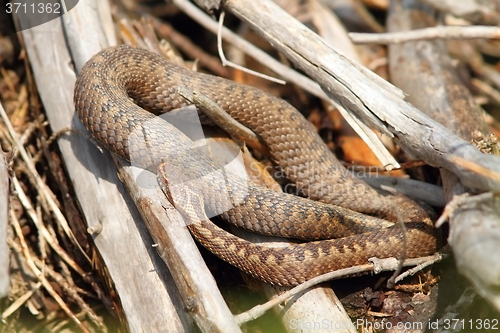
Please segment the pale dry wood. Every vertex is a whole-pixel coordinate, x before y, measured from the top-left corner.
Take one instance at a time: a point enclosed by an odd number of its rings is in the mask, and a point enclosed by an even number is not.
[[[10,214],[10,219],[13,228],[18,239],[19,239],[21,250],[26,261],[27,265],[36,278],[40,281],[44,288],[51,297],[61,308],[75,325],[84,333],[91,333],[89,329],[80,321],[63,299],[56,291],[50,282],[45,275],[44,272],[39,269],[34,262],[34,260],[30,253],[30,249],[25,239],[18,219],[15,215],[11,209]]]
[[[445,168],[456,174],[464,185],[485,190],[500,190],[500,179],[486,177],[455,163],[452,157],[456,156],[477,164],[494,173],[500,175],[500,157],[481,153],[466,141],[460,138],[398,96],[389,92],[394,90],[376,81],[367,79],[366,74],[330,47],[318,36],[284,12],[272,2],[265,0],[254,1],[250,7],[247,2],[240,0],[229,0],[224,3],[224,7],[249,24],[272,45],[318,82],[330,97],[360,118],[395,140],[406,152],[434,166]]]
[[[397,268],[398,263],[396,258],[384,258],[386,259],[371,258],[370,264],[355,266],[327,273],[316,277],[283,293],[264,304],[256,306],[249,310],[236,316],[237,322],[246,322],[256,318],[271,307],[283,302],[292,297],[318,284],[336,279],[357,275],[362,273],[371,272],[378,274],[385,271],[393,271]],[[437,253],[432,256],[421,258],[417,258],[405,260],[404,266],[417,266],[398,276],[397,281],[398,282],[408,276],[412,275],[426,267],[442,260],[444,256],[440,253]]]
[[[163,269],[161,260],[155,256],[150,246],[152,242],[143,226],[135,224],[134,218],[139,216],[127,198],[122,196],[125,191],[114,171],[100,168],[104,165],[113,165],[108,153],[101,154],[83,137],[76,135],[69,135],[65,138],[59,140],[59,145],[81,206],[87,219],[89,230],[103,230],[99,235],[94,234],[95,242],[105,263],[120,297],[131,332],[143,332],[146,326],[153,331],[178,332],[191,327],[191,323],[183,314],[182,308],[173,305],[180,302],[176,293],[169,294],[164,288],[165,279],[167,272]],[[75,79],[60,20],[58,19],[38,27],[23,31],[23,35],[39,91],[50,121],[54,131],[80,123],[74,116],[73,101],[73,87]],[[81,10],[97,7],[89,1],[82,1],[69,15],[75,15],[77,20],[87,29],[80,29],[89,33],[94,26],[83,16],[79,16]],[[97,41],[98,37],[92,36],[93,40]]]
[[[336,322],[351,322],[346,314],[344,309],[340,306],[337,298],[328,289],[322,288],[316,288],[289,302],[285,310],[282,306],[275,309],[282,317],[282,321],[287,329],[291,332],[296,332],[290,326],[290,320],[295,320],[302,321],[313,320],[320,321],[324,318],[329,318]],[[217,23],[203,13],[188,1],[174,0],[174,4],[190,15],[213,33],[217,33]],[[243,40],[227,29],[225,27],[222,31],[222,37],[247,51],[251,49],[250,54],[261,62],[269,57],[265,55],[261,55],[261,51],[257,49],[247,42]],[[273,61],[272,70],[279,68],[277,72],[287,79],[295,82],[300,85],[303,81],[298,73],[290,74],[290,70],[278,62],[272,60],[262,62],[265,64],[269,64],[269,61]],[[262,284],[262,288],[265,290],[267,297],[273,297],[281,291],[269,285]],[[311,83],[307,86],[313,86],[312,90],[323,97],[325,96],[314,82],[307,79]],[[356,332],[351,326],[346,325],[344,332]],[[258,235],[252,235],[252,241],[258,241],[261,239]]]
[[[347,36],[347,32],[337,17],[322,1],[316,0],[310,0],[309,5],[313,23],[316,27],[320,36],[333,48],[356,63],[362,63],[358,55],[355,47]],[[333,103],[346,121],[363,140],[377,157],[383,166],[389,171],[395,169],[400,168],[400,165],[390,153],[372,129],[355,117],[343,107],[340,105]],[[328,98],[325,99],[331,103]]]
[[[151,259],[143,260],[149,264],[148,271],[141,272],[153,275],[155,283],[146,282],[143,278],[136,281],[137,287],[129,295],[125,292],[119,295],[123,298],[130,297],[130,307],[135,306],[134,311],[139,312],[136,305],[141,303],[133,302],[132,298],[141,297],[145,289],[150,293],[148,303],[140,312],[145,320],[133,330],[151,327],[151,331],[169,331],[176,332],[193,330],[192,318],[202,332],[238,332],[239,329],[224,301],[209,271],[199,253],[186,228],[172,229],[168,221],[175,221],[176,212],[169,212],[159,208],[157,201],[163,199],[163,193],[157,189],[145,193],[139,185],[134,183],[136,171],[133,167],[120,170],[122,179],[127,180],[126,184],[142,216],[148,219],[146,223],[155,240],[155,247],[148,236],[143,236],[144,241],[136,241],[145,246]],[[65,16],[65,28],[77,70],[81,68],[90,57],[101,49],[114,43],[114,36],[110,43],[98,40],[103,22],[112,22],[108,10],[93,10],[89,1],[88,7],[89,11]],[[133,222],[128,228],[128,233],[134,228],[143,229],[144,225],[141,220],[127,193],[123,191],[121,195],[116,195],[125,198],[129,207],[119,209],[133,212]],[[167,273],[163,263],[157,261],[155,250],[161,254],[168,253],[168,256],[161,255],[166,261],[171,273]],[[115,167],[109,163],[99,163],[99,167],[105,167],[107,173],[115,173]],[[128,279],[132,268],[121,271],[119,276],[112,278]],[[123,253],[114,259],[123,262],[129,261],[128,255],[123,257]],[[100,203],[102,209],[110,211],[111,205]],[[163,247],[171,241],[175,246]],[[137,249],[133,249],[129,256],[134,256]],[[163,224],[164,230],[159,228],[158,221]],[[121,226],[111,226],[111,231]],[[102,6],[102,2],[98,2],[93,5]],[[92,21],[94,29],[88,29]],[[80,31],[85,31],[86,35],[81,35]],[[151,324],[158,324],[157,329]],[[159,301],[163,304],[154,304]],[[183,239],[187,241],[178,242]]]
[[[224,302],[215,281],[205,265],[181,215],[171,205],[158,187],[155,175],[137,167],[127,166],[121,160],[120,178],[125,183],[145,222],[155,242],[154,246],[159,255],[168,266],[173,273],[173,278],[182,298],[184,310],[193,317],[202,332],[238,332],[239,328]],[[219,307],[226,307],[226,311],[221,311]]]
[[[357,328],[363,329],[361,327],[357,327],[353,324],[337,296],[331,288],[320,285],[319,286],[299,292],[289,300],[275,306],[275,311],[279,309],[279,314],[283,316],[282,320],[288,332],[293,333],[299,331],[305,333],[313,333],[318,332],[317,328],[305,326],[308,323],[326,323],[325,330],[329,330],[340,333],[349,333],[358,332]],[[284,288],[274,287],[268,289],[274,289],[274,293],[279,292],[283,292]],[[270,291],[265,291],[268,296]],[[299,324],[302,324],[302,328],[300,328]]]
[[[370,146],[383,165],[389,170],[400,167],[395,159],[394,159],[371,129],[356,117],[350,114],[343,106],[332,101],[321,89],[318,84],[281,63],[226,28],[218,29],[217,24],[212,18],[205,14],[197,7],[187,0],[172,0],[176,6],[211,32],[220,34],[224,40],[228,41],[238,48],[242,49],[246,53],[284,78],[289,82],[295,83],[307,91],[333,104],[342,114],[350,125]],[[375,80],[382,80],[377,76],[371,76]],[[345,53],[349,54],[353,52],[347,50]],[[361,70],[365,70],[362,66],[358,66]],[[398,94],[394,89],[391,93]],[[350,43],[348,38],[343,39]],[[327,15],[330,19],[332,15]]]
[[[419,0],[419,1],[435,8],[435,9],[445,13],[449,13],[453,15],[467,20],[472,22],[493,25],[498,25],[500,22],[500,15],[495,7],[497,5],[495,1],[473,0],[462,0],[458,1],[452,0]]]
[[[407,98],[412,104],[447,127],[456,134],[467,140],[471,140],[473,131],[480,131],[486,136],[489,132],[481,110],[475,103],[473,97],[456,73],[452,61],[447,52],[445,44],[441,41],[422,41],[389,46],[391,78],[393,82],[409,94]],[[500,200],[492,198],[478,202],[473,202],[457,207],[451,216],[449,242],[453,250],[458,268],[474,285],[480,294],[491,301],[500,311],[500,293],[498,293],[498,276],[500,272],[500,261],[498,257],[490,255],[500,247],[500,231],[497,227],[500,223]],[[403,6],[393,6],[388,19],[388,30],[401,32],[412,29],[418,29],[435,24],[433,12],[424,6],[419,7],[415,1],[405,1]],[[447,170],[441,170],[444,191],[448,201],[457,195],[467,192],[456,176]]]
[[[344,323],[336,332],[343,333],[352,333],[357,332],[351,321],[339,300],[330,288],[321,286],[314,287],[316,288],[301,291],[286,301],[275,305],[273,309],[281,319],[284,325],[286,330],[292,333],[297,331],[294,325],[295,322],[305,322],[310,321],[321,322],[325,317],[335,324]],[[233,143],[226,143],[222,146],[213,140],[206,140],[210,145],[210,151],[214,153],[213,157],[218,156],[226,159],[220,161],[231,171],[236,174],[250,176],[252,170],[245,169],[245,164],[242,158],[234,158],[235,152],[239,152],[239,147]],[[277,237],[271,237],[255,234],[232,228],[234,234],[254,243],[268,243],[271,238],[275,242]],[[263,283],[259,283],[266,296],[271,300],[290,289],[282,287],[273,286]],[[287,239],[280,238],[279,246],[283,246],[290,245]],[[304,328],[301,332],[313,332]],[[231,160],[231,164],[227,163]]]
[[[445,39],[500,39],[500,28],[496,27],[482,26],[436,26],[432,27],[412,30],[403,32],[399,31],[378,34],[368,33],[349,33],[349,36],[354,43],[366,43],[389,44],[404,43],[404,42],[420,40]]]
[[[415,180],[414,179],[386,176],[381,176],[375,177],[368,176],[364,177],[359,177],[362,179],[372,187],[378,188],[386,190],[391,189],[403,194],[427,203],[435,207],[444,207],[446,203],[444,196],[443,188],[440,186]]]
[[[5,155],[0,149],[0,299],[8,295],[10,285],[9,264],[9,252],[7,244],[8,214],[9,204],[9,179],[6,161],[5,159]],[[4,109],[0,102],[0,108]]]

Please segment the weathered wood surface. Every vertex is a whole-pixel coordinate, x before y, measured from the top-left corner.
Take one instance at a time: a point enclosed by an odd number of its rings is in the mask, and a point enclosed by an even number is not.
[[[0,299],[8,295],[10,283],[9,268],[9,252],[7,244],[7,237],[9,206],[9,177],[4,153],[0,149]],[[1,103],[0,108],[2,108]]]
[[[85,137],[72,134],[58,141],[77,196],[87,221],[89,230],[102,257],[119,296],[130,332],[178,332],[194,330],[193,320],[186,312],[173,280],[153,247],[154,243],[141,220],[140,216],[125,188],[117,177],[113,160],[107,152],[100,153]],[[74,112],[73,101],[73,90],[75,75],[70,54],[74,55],[76,67],[80,68],[88,58],[102,48],[115,43],[111,33],[114,29],[99,19],[99,15],[104,15],[104,21],[111,22],[106,3],[101,1],[84,0],[72,11],[64,16],[66,33],[71,46],[71,52],[68,48],[60,19],[23,32],[28,52],[42,100],[54,131],[67,127],[84,129]],[[204,306],[212,316],[210,320],[223,320],[203,331],[237,332],[238,327],[221,299],[217,303],[211,298],[215,290],[211,289],[199,297],[206,299]],[[216,315],[221,306],[225,307],[222,315]],[[192,242],[192,249],[198,251]]]
[[[440,11],[453,14],[454,16],[459,17],[472,22],[489,25],[498,25],[500,22],[500,13],[498,13],[498,1],[468,0],[463,0],[459,1],[449,0],[420,0],[421,2],[429,5]]]
[[[482,112],[475,102],[469,90],[458,76],[444,41],[420,41],[389,46],[389,61],[392,82],[408,94],[407,100],[431,117],[447,127],[452,132],[464,139],[470,141],[475,131],[480,131],[486,137],[489,133]],[[500,271],[500,258],[490,255],[500,248],[500,200],[492,199],[481,203],[472,203],[457,209],[451,217],[449,242],[453,250],[457,266],[462,273],[467,276],[482,296],[489,300],[500,310],[500,295],[497,288]],[[392,6],[388,20],[388,31],[403,31],[420,29],[437,24],[434,20],[435,14],[429,7],[421,5],[416,1],[403,1],[402,6]],[[441,170],[444,190],[448,201],[456,195],[471,191],[463,186],[457,177],[447,170]]]
[[[336,103],[327,96],[316,82],[283,64],[269,55],[265,52],[257,48],[228,29],[223,26],[221,30],[222,39],[243,50],[250,56],[279,75],[289,83],[294,83],[314,95],[328,101],[338,109],[349,124],[365,141],[379,158],[383,165],[390,169],[399,167],[398,163],[387,150],[370,128],[356,117],[352,116],[342,105]],[[315,17],[313,19],[317,25],[322,24],[324,29],[327,25],[330,31],[334,30],[338,37],[333,44],[338,47],[338,51],[350,56],[354,54],[353,46],[350,42],[343,27],[339,24],[335,24],[336,19],[332,13],[325,9],[324,4],[319,1],[311,1],[310,4]],[[173,0],[174,4],[205,28],[215,34],[218,34],[218,23],[205,14],[188,0]],[[353,55],[353,59],[356,60],[358,56]],[[321,23],[320,21],[327,22],[328,19],[328,23]]]
[[[180,331],[193,329],[193,319],[203,331],[223,331],[234,332],[238,330],[229,312],[221,300],[212,278],[202,266],[201,271],[188,269],[201,259],[187,231],[179,217],[160,196],[162,192],[146,190],[135,184],[134,169],[119,163],[120,177],[127,185],[132,194],[131,198],[116,176],[112,160],[108,153],[100,154],[82,138],[72,134],[59,142],[79,199],[98,247],[117,287],[131,331],[139,331],[151,326],[151,331]],[[434,165],[444,167],[459,175],[463,182],[484,189],[500,189],[499,180],[485,179],[458,166],[446,157],[454,154],[475,162],[495,172],[500,172],[499,158],[480,155],[476,149],[418,111],[405,101],[401,92],[364,71],[335,52],[320,39],[269,2],[263,1],[248,2],[237,0],[227,0],[226,7],[253,25],[282,52],[287,55],[311,76],[318,80],[329,96],[386,134],[393,137],[408,151]],[[67,65],[71,62],[64,42],[60,25],[44,25],[42,30],[33,29],[24,33],[44,103],[54,130],[73,125],[81,127],[72,107],[73,70]],[[96,18],[100,14],[109,22],[109,13],[99,9],[103,2],[85,0],[80,2],[77,10],[89,9],[93,14],[81,14],[76,10],[64,18],[71,52],[77,69],[92,55],[105,46],[114,44],[113,28]],[[181,272],[180,276],[170,277],[152,247],[153,242],[159,245],[159,252],[173,272]],[[143,227],[139,214],[154,231],[153,241]],[[304,305],[315,311],[324,306],[314,302]],[[198,258],[184,257],[193,247]],[[199,279],[208,280],[202,288],[198,283]],[[140,207],[140,215],[131,201]],[[216,307],[210,307],[212,299]],[[186,307],[191,316],[185,314]],[[181,274],[191,274],[186,278]]]
[[[204,267],[192,257],[199,255],[190,236],[176,212],[170,209],[168,218],[172,224],[165,225],[165,207],[169,204],[159,199],[161,192],[147,195],[140,186],[134,186],[134,168],[120,165],[120,178],[127,183],[130,191],[148,225],[155,230],[153,238],[158,247],[161,256],[181,275],[172,279],[164,269],[162,263],[157,261],[152,242],[140,223],[139,212],[133,207],[129,196],[115,175],[113,160],[106,152],[100,153],[81,136],[70,136],[60,141],[60,146],[78,197],[96,243],[118,292],[131,332],[147,327],[152,331],[189,331],[193,324],[180,307],[187,308],[203,331],[238,332],[230,312],[220,300],[211,299],[218,291],[212,278],[192,267]],[[67,65],[71,62],[67,52],[67,46],[62,37],[60,22],[55,21],[41,27],[40,31],[30,29],[24,33],[42,98],[54,131],[71,125],[83,129],[73,112],[72,97],[74,73]],[[65,28],[70,51],[77,69],[81,67],[88,58],[102,48],[114,43],[113,30],[99,19],[99,15],[105,17],[107,10],[101,3],[95,3],[88,0],[80,3],[76,9],[64,17]],[[308,318],[319,320],[324,317],[336,318],[329,310],[339,307],[329,301],[332,297],[317,289],[306,294],[309,295],[287,305],[286,309],[324,309],[328,312],[316,311],[314,315],[308,310]],[[175,290],[172,280],[183,289],[184,302]],[[42,55],[42,45],[51,45],[52,50]],[[300,314],[289,310],[288,315],[300,321]],[[190,252],[190,257],[183,257],[178,254]],[[349,321],[344,312],[341,321]],[[166,231],[171,235],[160,234],[161,230]],[[314,300],[313,305],[306,300]],[[136,304],[141,304],[140,311]]]
[[[181,319],[179,314],[182,309],[175,309],[171,296],[165,291],[158,291],[163,284],[162,278],[168,274],[162,267],[162,262],[154,254],[151,244],[153,243],[144,226],[138,225],[135,221],[139,216],[114,170],[103,168],[104,164],[113,166],[113,161],[107,152],[101,153],[84,137],[72,134],[59,140],[59,145],[70,177],[74,185],[74,189],[88,224],[88,229],[92,236],[118,293],[131,332],[139,332],[146,326],[154,330],[175,332],[183,329],[183,323],[187,319]],[[60,20],[55,20],[38,27],[23,31],[23,34],[41,98],[54,131],[67,127],[83,128],[75,117],[72,99],[75,74],[71,66],[72,61],[65,43]],[[154,313],[157,308],[165,309],[162,314]]]
[[[230,11],[247,23],[266,40],[318,83],[331,98],[361,119],[395,140],[407,153],[436,167],[445,168],[458,176],[463,185],[482,190],[500,190],[500,177],[486,177],[463,167],[454,161],[453,157],[461,158],[474,163],[500,176],[500,157],[481,153],[469,143],[451,132],[445,127],[421,112],[405,100],[398,89],[357,66],[331,48],[317,35],[268,0],[256,0],[249,7],[246,1],[238,0],[229,0],[224,2],[224,8]]]
[[[204,332],[238,332],[239,328],[220,293],[214,280],[182,220],[174,210],[166,210],[162,208],[171,206],[163,200],[164,196],[154,181],[150,181],[147,186],[136,181],[136,176],[144,170],[133,167],[125,167],[122,161],[117,161],[120,169],[120,177],[125,183],[133,201],[139,209],[139,213],[143,218],[154,241],[155,249],[165,261],[171,272],[166,277],[172,276],[172,280],[163,280],[164,285],[157,285],[159,289],[163,288],[162,293],[180,293],[174,301],[174,307],[178,308],[183,317],[189,316],[193,319],[200,330]],[[110,44],[99,44],[94,42],[99,36],[103,22],[111,22],[109,11],[95,10],[86,13],[80,17],[76,18],[69,16],[65,19],[65,24],[71,49],[72,53],[77,69],[81,68],[90,57]],[[95,35],[81,36],[84,26],[88,28],[88,23],[82,20],[92,21],[98,24],[90,31],[95,31]],[[134,216],[137,225],[144,225],[140,217]],[[160,306],[151,312],[160,314],[163,310]],[[184,325],[184,330],[192,330],[193,324]],[[159,223],[163,224],[164,232],[160,234],[160,227]],[[123,276],[128,275],[127,271],[122,271]],[[115,171],[114,166],[106,166]],[[169,313],[161,314],[167,317]],[[169,324],[167,319],[165,325]]]

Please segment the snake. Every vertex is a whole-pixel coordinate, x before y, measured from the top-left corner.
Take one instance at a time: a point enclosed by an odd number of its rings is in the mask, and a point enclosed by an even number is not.
[[[284,286],[293,286],[330,271],[368,263],[369,258],[407,257],[414,258],[432,255],[440,247],[439,236],[432,223],[432,212],[405,196],[386,193],[372,188],[349,172],[328,148],[309,121],[294,107],[282,99],[256,88],[219,77],[193,71],[166,60],[163,56],[137,46],[119,45],[102,50],[91,58],[80,70],[75,84],[74,95],[75,110],[85,127],[98,142],[118,156],[157,174],[158,180],[169,200],[185,219],[188,229],[198,242],[217,256],[248,274],[268,283]],[[198,148],[188,136],[161,115],[190,105],[178,92],[180,87],[189,87],[209,98],[240,123],[252,130],[267,147],[270,158],[294,186],[298,195],[278,192],[253,183],[239,175],[223,171],[225,167]],[[230,233],[216,224],[209,217],[215,216],[233,225],[258,233],[299,239],[305,242],[282,247],[251,243]]]

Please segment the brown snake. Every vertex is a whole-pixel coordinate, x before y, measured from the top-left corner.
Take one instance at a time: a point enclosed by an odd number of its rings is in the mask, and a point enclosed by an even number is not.
[[[201,244],[221,258],[248,273],[267,282],[282,285],[295,285],[329,271],[366,263],[370,257],[399,257],[403,248],[403,231],[401,226],[384,220],[396,221],[396,206],[406,224],[407,259],[433,254],[438,246],[437,237],[427,212],[405,196],[382,195],[347,172],[325,145],[312,126],[297,110],[284,101],[260,90],[220,78],[191,71],[171,63],[160,56],[140,48],[122,45],[104,50],[93,57],[82,69],[77,79],[74,98],[76,112],[93,137],[117,155],[155,172],[172,202],[187,220],[190,231]],[[155,116],[188,104],[176,93],[179,86],[192,87],[218,104],[234,118],[254,131],[268,147],[271,157],[302,195],[316,201],[273,191],[250,183],[232,174],[219,175],[221,167],[193,147],[193,142],[173,126]],[[229,223],[260,233],[312,240],[338,238],[304,243],[281,248],[274,248],[253,244],[230,234],[212,223],[206,216],[206,212],[220,216]]]

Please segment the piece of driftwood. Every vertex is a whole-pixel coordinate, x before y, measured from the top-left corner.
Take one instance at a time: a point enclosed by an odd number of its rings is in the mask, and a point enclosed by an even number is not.
[[[486,38],[495,39],[500,39],[500,28],[496,27],[480,26],[433,26],[435,27],[422,28],[404,32],[400,31],[379,34],[359,33],[348,33],[354,43],[367,43],[388,44],[401,43],[418,40],[447,39],[459,39],[463,40],[472,39],[482,39]]]
[[[77,195],[82,195],[80,202],[86,214],[90,212],[87,217],[90,224],[98,219],[94,216],[99,216],[100,225],[89,225],[89,231],[95,234],[95,240],[105,260],[107,266],[111,273],[111,277],[117,286],[118,295],[122,298],[122,302],[131,332],[147,325],[151,330],[166,331],[165,325],[173,331],[189,330],[189,322],[186,326],[186,318],[180,318],[180,324],[176,320],[176,316],[169,313],[169,304],[162,305],[152,302],[146,302],[151,308],[145,305],[140,311],[131,307],[135,302],[142,305],[145,301],[134,301],[138,296],[143,300],[147,295],[134,295],[135,293],[144,294],[141,289],[145,287],[153,293],[157,293],[155,302],[164,302],[160,300],[165,296],[158,292],[159,285],[150,283],[145,279],[139,281],[130,288],[123,288],[121,282],[125,279],[135,280],[134,276],[131,276],[131,272],[141,273],[140,267],[130,268],[127,264],[134,264],[133,258],[140,250],[131,246],[126,242],[120,243],[133,252],[128,252],[126,248],[119,248],[119,255],[115,254],[116,249],[108,249],[107,246],[113,246],[125,237],[120,231],[126,221],[131,221],[131,219],[117,214],[124,214],[130,207],[117,207],[115,202],[108,202],[100,193],[116,198],[124,194],[114,193],[112,188],[106,187],[95,193],[96,188],[92,188],[89,194],[79,194],[86,193],[84,189],[77,190]],[[198,284],[190,285],[188,279],[180,277],[176,279],[179,287],[179,281],[189,288],[184,291],[191,292],[188,298],[184,298],[184,306],[194,317],[199,327],[204,331],[221,331],[234,332],[238,330],[232,322],[232,317],[228,311],[224,313],[218,309],[219,305],[209,307],[203,306],[199,298],[210,299],[211,294],[219,292],[213,284],[211,277],[205,279],[213,285],[207,290],[200,290]],[[100,31],[99,23],[93,23],[94,19],[90,16],[78,13],[78,10],[83,10],[80,6],[84,5],[90,7],[92,13],[94,7],[84,1],[73,11],[64,17],[68,39],[75,62],[77,68],[81,67],[84,61],[98,50],[89,40],[99,43],[98,47],[110,44],[101,37],[106,34],[99,34],[93,35],[87,32],[92,31]],[[142,215],[146,218],[146,222],[156,231],[164,230],[167,226],[160,225],[165,218],[162,204],[158,205],[159,192],[155,194],[152,200],[145,198],[141,192],[141,188],[132,188],[132,197],[136,199]],[[115,174],[112,170],[104,171],[104,175],[97,170],[100,166],[99,161],[110,167],[110,160],[105,161],[106,153],[104,156],[92,154],[95,150],[91,147],[88,152],[82,152],[83,155],[76,149],[74,152],[77,156],[86,156],[82,159],[88,164],[92,164],[91,175],[87,174],[80,176],[72,174],[73,179],[85,179],[85,183],[96,178],[101,184],[106,181],[100,178],[111,177]],[[54,73],[44,57],[38,57],[37,49],[38,45],[34,40],[33,31],[26,33],[30,44],[30,55],[36,55],[34,60],[35,76],[50,77],[54,85],[54,78],[58,76]],[[315,301],[315,306],[319,309],[334,309],[339,305],[326,306],[317,290],[306,293],[309,296],[300,298],[305,301],[308,297]],[[174,247],[166,245],[163,241],[164,237],[155,240],[158,249],[163,258],[172,255]],[[188,262],[190,257],[186,257],[187,263],[179,264],[171,263],[172,271],[181,271],[181,274],[191,274],[187,271],[181,270],[182,266],[187,267],[198,267],[199,263]],[[177,245],[188,247],[193,245],[191,238],[187,240],[180,235],[171,235],[170,239]],[[316,311],[314,315],[309,312],[308,319],[319,321],[323,318],[336,318],[330,312]],[[133,168],[124,167],[121,177],[126,183],[133,183],[135,179],[130,172]],[[51,109],[50,104],[47,100],[50,96],[50,85],[46,85],[47,90],[41,89],[44,102],[48,105],[47,110]],[[60,120],[54,119],[49,110],[48,113],[55,130],[66,126],[59,124]],[[299,308],[300,301],[295,300],[287,305],[287,309]],[[127,258],[128,263],[122,263],[125,267],[121,269],[116,267],[117,263],[107,261],[123,261],[123,257]],[[82,25],[86,26],[87,36],[76,35],[75,31],[82,31]],[[59,81],[59,87],[68,86],[66,82],[73,82],[74,78]],[[175,216],[169,218],[174,221],[173,226],[178,227],[182,223],[175,219],[176,211],[171,211]],[[156,262],[148,267],[155,269],[155,274],[161,269],[161,265]],[[294,316],[290,320],[300,321],[300,316],[290,310],[286,312]],[[38,42],[59,45],[53,40],[46,40],[38,37]],[[65,162],[72,167],[70,173],[75,172],[77,162],[70,164],[71,157]],[[134,225],[129,223],[127,232],[133,234]],[[194,269],[196,277],[202,280],[204,275]],[[145,236],[140,236],[145,238],[146,247],[154,244]],[[186,232],[185,228],[178,228],[173,232]],[[349,322],[348,318],[344,317],[337,322]],[[174,307],[173,311],[178,315],[183,313]],[[59,52],[54,51],[58,58],[64,59]],[[60,103],[60,99],[53,97],[53,101]],[[155,321],[148,317],[148,314],[156,317]],[[67,68],[62,67],[61,71],[66,74]],[[119,183],[115,181],[116,188],[121,188]],[[54,32],[60,32],[60,28],[55,28]],[[79,124],[77,118],[73,118],[75,123]],[[113,222],[118,222],[122,225],[113,225]],[[153,232],[154,236],[158,236],[159,232]],[[70,140],[77,140],[82,138],[70,138]],[[61,140],[61,146],[64,146],[64,140]],[[92,186],[94,182],[90,182],[87,186]],[[169,316],[174,319],[164,320]],[[184,251],[197,253],[197,250],[191,251]],[[322,297],[328,299],[332,295]],[[169,281],[163,281],[167,286]],[[76,187],[80,186],[76,180]],[[116,234],[116,241],[112,238]],[[346,332],[353,332],[349,328]],[[176,297],[174,290],[174,295],[169,297]],[[311,308],[310,303],[306,307]],[[64,155],[65,150],[61,147]],[[126,193],[123,197],[128,198]],[[128,240],[132,237],[127,235]],[[138,217],[136,212],[134,218]],[[168,207],[164,202],[163,206]],[[39,65],[35,61],[40,61]],[[99,212],[94,212],[95,208]],[[216,300],[213,303],[220,302]],[[174,302],[179,299],[175,298]]]
[[[9,268],[9,252],[7,244],[7,229],[9,206],[9,177],[4,153],[0,149],[0,299],[8,295],[10,283]],[[0,108],[3,108],[1,104],[0,103]]]
[[[444,125],[451,131],[462,138],[469,141],[473,138],[473,133],[479,131],[486,137],[489,133],[481,110],[475,103],[472,95],[459,78],[448,54],[445,41],[420,41],[389,46],[389,61],[392,82],[408,94],[407,100],[431,117]],[[450,220],[450,229],[449,242],[453,250],[458,268],[473,284],[481,295],[490,301],[500,310],[500,295],[498,291],[500,268],[500,258],[492,255],[500,246],[500,214],[500,201],[493,199],[468,204],[455,209]],[[398,5],[391,6],[388,19],[388,30],[397,32],[423,28],[435,25],[435,13],[429,7],[412,0],[407,0]],[[455,175],[446,170],[441,170],[444,191],[448,201],[455,195],[467,192]]]
[[[73,134],[59,140],[59,145],[77,196],[88,223],[88,230],[94,237],[96,245],[117,290],[130,331],[139,332],[143,326],[173,332],[183,329],[183,322],[189,322],[187,318],[179,319],[183,309],[174,308],[172,298],[177,296],[155,290],[163,285],[162,277],[167,275],[166,269],[162,269],[162,262],[154,256],[154,251],[151,247],[152,243],[145,227],[136,225],[134,217],[139,216],[127,197],[123,195],[126,191],[113,171],[100,169],[100,163],[113,165],[108,153],[100,153],[86,138]],[[31,63],[48,118],[54,131],[73,125],[74,117],[72,98],[75,77],[65,42],[61,26],[59,21],[52,21],[42,26],[23,31]],[[165,310],[159,316],[154,310],[160,308]]]
[[[161,192],[149,196],[149,200],[145,192],[147,187],[135,184],[137,180],[131,172],[133,168],[125,168],[120,170],[120,178],[126,183],[134,201],[135,200],[156,244],[156,248],[161,256],[168,264],[184,299],[189,301],[184,303],[186,308],[199,322],[204,320],[205,324],[199,324],[206,329],[215,326],[211,321],[222,320],[217,313],[213,313],[199,305],[198,295],[209,296],[211,292],[203,290],[203,286],[213,281],[211,277],[204,276],[199,270],[203,265],[194,261],[192,253],[197,251],[188,248],[193,244],[192,238],[185,238],[184,234],[186,230],[185,226],[175,210],[171,209],[170,204],[163,199]],[[340,302],[320,288],[315,288],[305,296],[288,303],[286,314],[283,316],[284,320],[289,317],[292,322],[303,322],[308,319],[318,321],[324,318],[331,318],[336,322],[351,323],[344,310],[339,318],[337,309],[341,308]],[[346,324],[345,332],[353,332],[352,325]],[[165,219],[163,207],[167,207],[168,212],[167,221]],[[217,286],[210,287],[212,293],[218,292]],[[231,314],[226,314],[226,320],[232,320]],[[155,185],[154,176],[148,186]],[[226,331],[234,331],[234,327],[228,327]],[[284,323],[289,328],[291,323]],[[158,204],[159,200],[163,200],[162,204]],[[332,304],[332,299],[338,302]],[[314,301],[314,306],[310,305]],[[316,310],[311,312],[311,308]]]
[[[176,287],[181,297],[177,296],[173,303],[183,317],[189,316],[194,319],[199,329],[204,332],[238,332],[239,329],[221,295],[214,280],[200,255],[185,226],[175,210],[166,210],[162,207],[169,207],[168,203],[162,202],[164,195],[152,181],[147,187],[134,182],[136,175],[143,170],[132,167],[123,168],[122,160],[121,164],[120,177],[127,185],[128,189],[142,216],[155,242],[155,249],[166,262],[172,275],[174,284],[169,281],[169,274],[165,274],[166,279],[162,279],[163,285],[156,286],[163,294],[168,293],[177,294]],[[109,12],[92,10],[78,17],[66,16],[65,25],[73,57],[78,70],[90,57],[108,44],[97,44],[92,41],[98,38],[98,33],[94,36],[87,35],[83,40],[80,33],[83,29],[82,19],[89,20],[97,23],[94,29],[98,30],[100,22],[110,21]],[[169,325],[168,312],[160,306],[149,310],[154,315],[161,315],[165,325]],[[192,324],[188,322],[181,330],[172,327],[171,330],[188,331],[193,329]],[[138,225],[143,223],[140,218],[134,217]],[[146,241],[147,245],[152,247],[153,243]],[[125,277],[128,273],[124,271],[120,273]]]
[[[246,1],[238,0],[228,0],[223,3],[223,8],[230,11],[247,23],[279,51],[320,84],[323,89],[330,97],[360,118],[395,140],[406,152],[436,167],[446,168],[458,176],[465,186],[486,190],[500,190],[500,157],[481,153],[476,148],[421,112],[402,98],[395,87],[375,78],[332,49],[317,35],[283,11],[271,1],[263,0],[253,1],[250,7]],[[455,162],[463,159],[469,161],[490,172],[494,176],[485,176]]]
[[[89,232],[93,235],[97,247],[117,290],[130,332],[180,332],[193,330],[193,321],[186,313],[172,279],[162,262],[155,252],[152,241],[144,225],[140,222],[140,217],[125,189],[116,175],[112,160],[107,152],[101,153],[84,137],[72,134],[60,139],[59,144],[71,179],[82,209],[87,219]],[[23,31],[28,53],[42,100],[54,131],[70,126],[84,129],[74,113],[73,102],[73,88],[75,77],[60,19]],[[94,18],[105,11],[97,9],[107,3],[84,0],[76,8],[65,16],[67,33],[72,28],[86,33],[82,35],[72,35],[68,40],[80,39],[81,49],[74,48],[71,52],[82,56],[81,50],[86,48],[88,58],[104,46],[114,42],[104,39],[102,22]],[[232,317],[224,315],[225,323],[220,331],[237,332],[238,328],[236,324],[231,325],[227,323]],[[211,301],[210,310],[215,312],[220,307]],[[82,13],[90,10],[91,15]],[[84,64],[79,62],[78,68]]]

